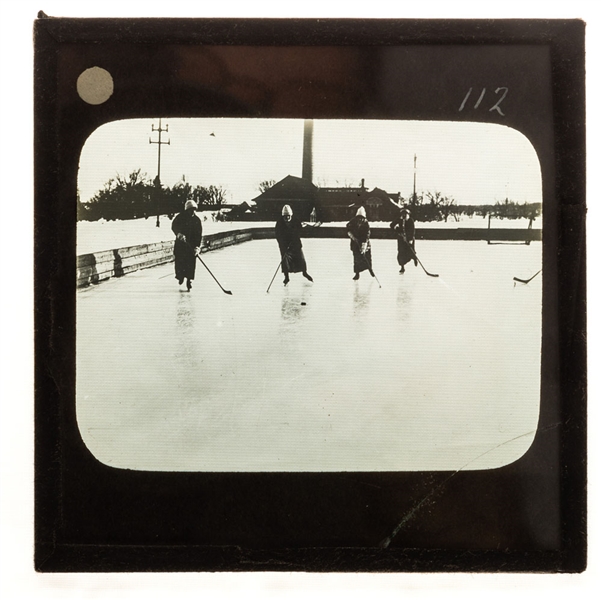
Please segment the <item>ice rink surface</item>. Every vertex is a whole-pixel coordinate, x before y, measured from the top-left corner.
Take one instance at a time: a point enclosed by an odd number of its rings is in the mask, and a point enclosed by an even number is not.
[[[224,294],[199,262],[190,294],[173,278],[173,264],[140,271],[77,292],[77,419],[84,443],[99,461],[118,468],[170,471],[395,471],[480,469],[497,468],[521,458],[534,440],[539,415],[542,275],[525,284],[514,285],[513,277],[529,278],[541,268],[541,245],[488,245],[484,242],[418,241],[416,251],[427,270],[441,275],[434,279],[410,263],[405,274],[399,274],[394,240],[373,240],[373,265],[382,287],[364,271],[359,281],[352,281],[352,257],[347,239],[304,239],[304,251],[314,284],[295,274],[286,288],[279,272],[269,293],[265,293],[280,259],[275,240],[254,241],[204,254],[202,258],[232,296]]]

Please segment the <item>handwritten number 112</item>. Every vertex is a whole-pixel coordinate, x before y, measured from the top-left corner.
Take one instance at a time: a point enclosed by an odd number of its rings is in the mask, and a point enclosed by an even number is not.
[[[505,115],[500,108],[500,105],[506,96],[508,92],[508,87],[499,87],[495,90],[495,94],[497,94],[503,90],[503,94],[491,108],[489,108],[489,112],[496,110],[500,115],[505,116]],[[463,100],[459,109],[459,113],[463,110],[469,98],[472,93],[473,88],[470,88]],[[484,98],[486,92],[486,88],[483,88],[474,106],[474,110],[478,108]]]

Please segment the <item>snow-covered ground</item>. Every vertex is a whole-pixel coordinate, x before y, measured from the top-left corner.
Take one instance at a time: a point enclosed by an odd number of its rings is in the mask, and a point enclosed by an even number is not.
[[[514,285],[513,276],[528,278],[541,269],[541,245],[488,245],[484,242],[450,241],[419,241],[416,249],[426,269],[441,275],[433,279],[411,264],[404,275],[399,275],[394,240],[373,240],[374,269],[382,286],[364,272],[359,281],[352,281],[352,257],[345,239],[306,239],[303,245],[314,284],[296,274],[285,288],[279,272],[268,295],[266,290],[280,259],[274,240],[253,241],[205,254],[206,263],[232,296],[223,293],[199,263],[192,293],[179,289],[170,264],[134,273],[77,292],[77,421],[86,445],[99,460],[115,467],[148,470],[201,471],[370,471],[487,469],[507,464],[524,455],[534,438],[539,414],[542,275],[527,285]]]
[[[160,227],[156,228],[156,217],[146,219],[142,218],[133,220],[117,221],[106,221],[102,220],[93,222],[81,221],[77,224],[77,255],[149,243],[172,240],[174,236],[171,230],[171,221],[164,215],[160,220]],[[214,221],[210,215],[205,213],[198,213],[203,223],[203,233],[208,234],[235,229],[243,229],[257,227],[273,226],[274,222],[252,222],[246,221],[224,222]],[[455,228],[459,227],[480,228],[488,228],[488,218],[474,217],[459,221],[416,223],[416,228]],[[521,228],[526,229],[528,225],[528,219],[512,220],[504,220],[492,219],[491,228]],[[371,227],[389,227],[388,222],[371,222]],[[540,228],[542,221],[541,216],[533,222],[533,227]],[[343,226],[347,222],[327,223],[332,226],[339,225]]]
[[[77,223],[77,255],[144,244],[174,240],[174,235],[171,229],[171,221],[163,215],[160,219],[160,227],[156,227],[156,217],[146,219],[142,218],[138,219],[115,221],[81,221]],[[203,235],[236,229],[243,229],[255,227],[273,226],[273,223],[247,222],[228,222],[214,221],[210,216],[199,213],[203,227]]]

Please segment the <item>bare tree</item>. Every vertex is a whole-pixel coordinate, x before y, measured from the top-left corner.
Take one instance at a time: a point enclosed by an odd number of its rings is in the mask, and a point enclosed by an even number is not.
[[[258,185],[258,190],[262,193],[263,193],[275,185],[276,181],[273,179],[268,179],[270,180],[265,180],[260,182]]]

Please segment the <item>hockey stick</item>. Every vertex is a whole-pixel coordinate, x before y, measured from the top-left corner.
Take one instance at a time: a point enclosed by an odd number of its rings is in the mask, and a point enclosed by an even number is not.
[[[220,288],[225,294],[232,295],[232,292],[223,288],[223,287],[214,275],[206,264],[200,257],[199,253],[194,252],[194,254],[216,282]],[[184,240],[184,242],[189,248],[193,248],[192,247],[188,242]]]
[[[269,293],[269,291],[282,264],[282,260],[281,260],[276,269],[272,279],[266,291],[266,293]]]
[[[380,289],[382,288],[381,284],[374,271],[372,267],[370,267],[370,272],[376,280],[378,284]],[[367,264],[367,259],[365,259],[366,261]]]
[[[278,272],[278,271],[282,265],[284,258],[287,254],[289,249],[290,249],[290,243],[289,243],[285,251],[282,255],[282,257],[278,266],[276,269],[271,281],[265,293],[269,293],[269,291]]]
[[[542,272],[542,269],[541,269],[531,277],[530,278],[526,280],[515,277],[514,276],[513,280],[521,283],[527,284],[533,279],[540,273]]]
[[[382,288],[381,284],[378,279],[375,273],[372,268],[372,271],[371,271],[378,284],[380,289]]]
[[[427,271],[423,265],[420,260],[414,252],[413,254],[416,259],[426,274],[427,275],[431,277],[439,277],[439,274],[434,274]]]
[[[380,289],[382,288],[381,284],[378,279],[374,271],[373,272],[373,267],[369,262],[366,257],[364,253],[361,253],[362,256],[365,262],[368,267],[369,271],[373,276],[376,280],[378,284]]]
[[[409,243],[407,243],[408,247],[409,247],[410,251],[415,259],[420,265],[426,274],[427,275],[431,277],[439,277],[439,275],[437,274],[429,273],[425,268],[418,257],[417,256],[415,252],[411,247]]]
[[[201,263],[206,269],[216,282],[224,293],[232,296],[232,292],[228,290],[224,289],[217,279],[213,274],[209,268],[202,259],[201,259],[199,254],[195,254],[195,255]]]

